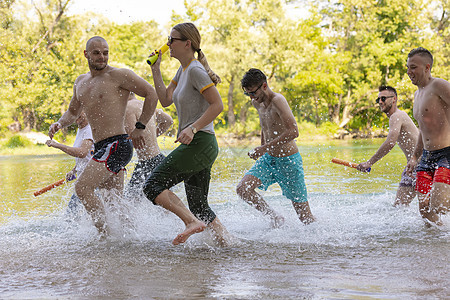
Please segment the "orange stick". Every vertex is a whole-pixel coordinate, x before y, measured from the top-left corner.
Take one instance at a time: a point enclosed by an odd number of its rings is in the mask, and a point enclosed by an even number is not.
[[[331,161],[334,163],[339,164],[350,167],[355,168],[357,168],[358,164],[347,161],[341,159],[335,158],[334,157]],[[364,171],[366,172],[370,172],[371,170],[371,168],[369,168]]]
[[[65,182],[65,178],[60,180],[59,180],[39,190],[33,193],[35,197],[44,193],[56,187],[61,185]]]

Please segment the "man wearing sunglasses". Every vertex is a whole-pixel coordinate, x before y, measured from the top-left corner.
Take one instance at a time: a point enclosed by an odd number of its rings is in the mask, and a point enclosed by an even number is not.
[[[280,227],[284,222],[284,217],[275,212],[254,189],[261,188],[265,190],[274,183],[279,183],[283,193],[291,202],[300,220],[306,225],[316,220],[311,212],[307,198],[307,194],[301,157],[294,139],[298,137],[299,133],[296,121],[287,101],[281,94],[273,92],[268,85],[266,77],[259,69],[250,69],[244,76],[241,83],[245,95],[249,96],[253,105],[258,111],[261,127],[261,145],[247,154],[256,161],[254,165],[244,176],[238,185],[236,190],[239,197],[266,215],[270,216],[273,227]]]
[[[417,180],[416,189],[418,193],[420,213],[425,220],[438,225],[442,224],[440,216],[450,210],[450,83],[443,79],[432,77],[431,70],[433,63],[433,55],[426,49],[420,47],[412,50],[408,55],[407,64],[407,73],[412,83],[419,89],[415,92],[414,99],[413,114],[419,125],[420,133],[414,154],[407,165],[409,173],[416,168],[417,174]]]
[[[387,138],[377,151],[368,161],[361,163],[357,166],[358,170],[363,171],[369,168],[390,152],[397,143],[409,162],[414,152],[414,148],[418,139],[419,131],[408,114],[402,111],[397,108],[397,93],[394,87],[388,86],[380,86],[378,97],[375,102],[379,105],[381,111],[385,113],[389,119],[389,132]],[[415,180],[413,175],[407,175],[406,167],[402,173],[394,204],[395,207],[400,204],[407,205],[413,200],[416,194],[415,189]]]

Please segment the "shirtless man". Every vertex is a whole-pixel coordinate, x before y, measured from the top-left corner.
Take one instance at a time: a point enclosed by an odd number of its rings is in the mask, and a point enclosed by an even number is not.
[[[261,128],[261,145],[248,153],[249,157],[257,161],[244,176],[238,185],[236,190],[239,197],[263,213],[271,218],[274,227],[280,227],[284,222],[284,217],[275,212],[255,190],[258,187],[266,190],[272,183],[278,183],[286,197],[291,200],[294,208],[300,220],[305,224],[309,224],[315,220],[311,212],[307,198],[307,194],[301,157],[294,139],[299,135],[297,124],[292,112],[285,98],[280,94],[273,92],[268,85],[266,77],[260,70],[251,68],[244,76],[241,83],[245,95],[250,97],[253,105],[257,110],[259,115]]]
[[[379,104],[380,108],[389,118],[389,132],[385,141],[371,158],[366,162],[360,163],[357,167],[358,170],[363,171],[369,168],[392,150],[397,142],[408,162],[413,154],[415,145],[416,145],[418,139],[419,131],[407,113],[398,109],[397,106],[397,93],[394,87],[388,86],[380,86],[378,98],[376,100],[377,104]],[[407,175],[405,166],[405,170],[402,172],[401,179],[394,204],[396,206],[400,204],[407,205],[413,200],[416,195],[414,177]]]
[[[450,207],[450,83],[443,79],[432,77],[431,70],[433,63],[433,58],[430,52],[424,48],[420,47],[412,50],[408,55],[407,64],[407,73],[412,83],[418,87],[414,97],[413,114],[419,125],[420,132],[415,151],[407,166],[408,171],[412,172],[416,167],[417,175],[416,190],[419,194],[419,210],[425,221],[441,225],[440,215],[446,213]],[[418,161],[421,155],[420,163]]]
[[[75,184],[75,191],[93,220],[96,227],[101,234],[107,233],[103,203],[94,193],[95,188],[104,188],[115,191],[119,194],[123,191],[124,168],[131,159],[133,152],[133,146],[125,131],[124,124],[125,112],[130,91],[145,98],[145,105],[149,108],[139,121],[147,123],[153,114],[157,103],[157,96],[153,87],[146,81],[129,69],[116,68],[108,65],[109,48],[107,42],[102,37],[96,36],[88,40],[84,54],[88,62],[90,72],[79,76],[74,83],[73,95],[68,109],[58,121],[49,127],[49,136],[51,140],[57,131],[73,123],[83,110],[91,126],[95,145],[95,151],[94,155]]]
[[[137,155],[139,160],[127,185],[126,190],[132,194],[136,194],[142,191],[146,178],[150,175],[154,168],[160,164],[165,157],[161,152],[156,138],[168,130],[173,123],[173,119],[161,109],[156,109],[155,113],[147,124],[144,130],[145,146],[141,149],[136,149]],[[125,125],[125,130],[129,135],[134,129],[137,121],[141,115],[144,103],[143,101],[136,99],[134,93],[130,93],[126,110]]]

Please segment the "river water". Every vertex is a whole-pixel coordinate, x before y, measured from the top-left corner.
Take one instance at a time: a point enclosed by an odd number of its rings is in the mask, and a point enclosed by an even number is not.
[[[73,184],[63,185],[35,198],[32,192],[63,177],[73,167],[73,159],[65,155],[0,157],[0,299],[450,299],[450,217],[444,216],[444,227],[427,228],[419,216],[417,199],[408,207],[393,208],[392,204],[405,159],[398,147],[374,166],[371,173],[362,173],[353,169],[330,163],[331,158],[336,157],[357,162],[368,159],[380,145],[380,140],[298,144],[303,158],[310,205],[317,222],[306,226],[300,223],[289,200],[283,197],[277,184],[263,194],[270,205],[285,216],[286,222],[282,228],[272,229],[269,220],[237,198],[235,187],[243,174],[253,163],[246,155],[248,146],[222,148],[213,170],[210,192],[210,204],[236,241],[232,246],[223,248],[216,246],[208,232],[193,235],[185,245],[173,246],[170,242],[184,227],[181,221],[171,214],[143,199],[131,201],[127,199],[107,211],[112,233],[108,239],[101,241],[85,213],[75,219],[66,214],[66,207],[73,190]],[[174,190],[181,198],[185,198],[183,187],[178,185]],[[132,171],[135,157],[129,167]]]

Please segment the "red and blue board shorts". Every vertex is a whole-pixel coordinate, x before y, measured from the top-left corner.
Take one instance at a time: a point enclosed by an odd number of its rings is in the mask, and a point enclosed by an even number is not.
[[[416,191],[422,194],[428,194],[432,187],[433,183],[438,182],[444,183],[450,185],[450,146],[442,149],[432,151],[424,150],[423,151],[422,157],[416,169],[417,173]]]

